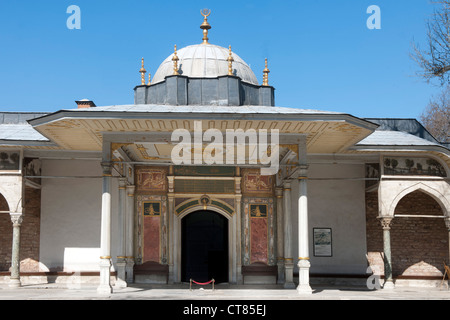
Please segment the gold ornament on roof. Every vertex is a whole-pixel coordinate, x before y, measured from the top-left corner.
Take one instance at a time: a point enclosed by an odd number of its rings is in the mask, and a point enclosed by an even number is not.
[[[151,75],[149,71],[148,76],[148,84],[146,85],[150,85],[151,83]]]
[[[232,64],[234,60],[232,56],[231,45],[229,47],[229,55],[227,59],[228,63],[228,75],[233,75],[233,73]]]
[[[142,58],[141,61],[141,68],[139,72],[141,73],[141,85],[145,85],[145,75],[146,71],[144,67],[144,58]]]
[[[173,65],[173,71],[174,69],[173,75],[179,75],[178,68],[178,63],[179,59],[177,55],[177,47],[175,44],[174,49],[174,54],[172,59],[173,63],[174,67]]]
[[[267,57],[265,60],[265,69],[263,71],[263,86],[269,86],[268,79],[268,75],[270,72],[268,68]]]
[[[207,17],[211,14],[211,10],[209,9],[202,9],[200,12],[201,14],[204,18],[204,20],[201,26],[200,27],[203,31],[203,44],[208,44],[208,30],[212,28],[211,27],[207,20]]]

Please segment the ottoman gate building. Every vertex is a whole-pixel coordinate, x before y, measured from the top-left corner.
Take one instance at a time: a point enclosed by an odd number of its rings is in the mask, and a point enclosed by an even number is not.
[[[311,293],[311,284],[348,279],[365,281],[373,272],[382,276],[384,287],[425,280],[440,283],[449,254],[450,187],[449,182],[450,149],[438,142],[415,119],[361,119],[349,114],[275,106],[275,89],[270,85],[267,60],[261,85],[249,66],[233,50],[208,43],[208,12],[203,12],[203,43],[175,50],[160,66],[152,78],[147,78],[143,59],[141,70],[141,84],[134,88],[135,103],[131,105],[97,106],[90,100],[76,101],[78,108],[49,113],[0,113],[0,206],[1,216],[0,269],[3,282],[15,287],[25,283],[73,280],[98,283],[98,292],[110,293],[114,286],[125,286],[129,283],[175,283],[212,280],[233,284],[278,284],[286,288],[296,288],[301,293]]]

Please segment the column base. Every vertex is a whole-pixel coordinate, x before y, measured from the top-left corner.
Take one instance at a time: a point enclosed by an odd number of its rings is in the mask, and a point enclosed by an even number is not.
[[[383,289],[390,290],[395,289],[395,286],[393,281],[391,280],[386,281],[383,285]]]
[[[107,259],[101,259],[100,262],[100,284],[98,288],[97,287],[97,292],[98,294],[107,295],[112,293],[113,292],[112,287],[110,283],[110,274],[111,262],[109,258]]]
[[[295,289],[296,286],[295,285],[293,281],[293,267],[294,267],[293,263],[291,263],[285,262],[285,277],[284,288],[287,289]]]
[[[134,283],[134,259],[132,258],[127,258],[126,265],[125,270],[126,268],[126,282],[129,283]]]
[[[9,288],[17,288],[21,287],[21,283],[20,279],[10,279],[8,285]]]
[[[114,287],[121,288],[123,288],[127,287],[126,276],[126,263],[125,259],[119,259],[118,257],[118,260],[116,264],[117,266],[117,278],[115,282]]]
[[[312,290],[309,283],[309,276],[310,264],[309,260],[304,259],[300,259],[298,262],[299,272],[299,284],[297,288],[297,292],[300,294],[312,294]]]
[[[242,265],[238,265],[237,267],[236,284],[242,285],[243,284],[244,284],[242,272]]]
[[[312,294],[312,289],[309,285],[305,284],[301,284],[303,285],[298,285],[296,289],[299,294]]]
[[[284,266],[284,262],[283,261],[279,261],[277,264],[278,270],[278,278],[277,283],[280,284],[284,284],[285,280]]]

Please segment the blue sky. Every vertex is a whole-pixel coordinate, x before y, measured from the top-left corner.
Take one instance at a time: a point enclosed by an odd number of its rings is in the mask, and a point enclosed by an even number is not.
[[[418,67],[409,57],[412,42],[426,43],[425,21],[433,12],[433,5],[427,0],[363,0],[203,1],[152,1],[54,0],[32,1],[0,1],[0,111],[40,111],[51,112],[76,106],[74,101],[85,98],[93,100],[98,106],[128,104],[133,103],[133,88],[140,83],[140,58],[145,57],[145,67],[153,75],[161,62],[172,53],[174,43],[180,48],[201,42],[202,34],[199,27],[202,22],[200,9],[207,7],[213,11],[208,20],[212,26],[209,35],[210,43],[231,48],[249,64],[261,83],[265,57],[269,59],[269,81],[276,89],[276,105],[284,107],[308,108],[349,113],[359,117],[418,118],[433,95],[442,89],[415,76]],[[378,5],[381,10],[381,30],[369,30],[365,23],[370,16],[366,11],[370,5]],[[71,4],[81,8],[81,30],[70,30],[65,26],[70,14],[65,12]]]

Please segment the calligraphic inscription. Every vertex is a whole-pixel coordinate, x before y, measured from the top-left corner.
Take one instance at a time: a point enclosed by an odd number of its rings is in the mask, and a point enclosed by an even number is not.
[[[250,204],[250,216],[253,218],[266,218],[267,216],[267,204]]]
[[[147,202],[143,202],[143,215],[146,216],[160,216],[161,214],[161,202],[157,201],[145,201]]]
[[[174,166],[174,174],[178,176],[235,176],[235,167],[231,167],[197,166]]]

